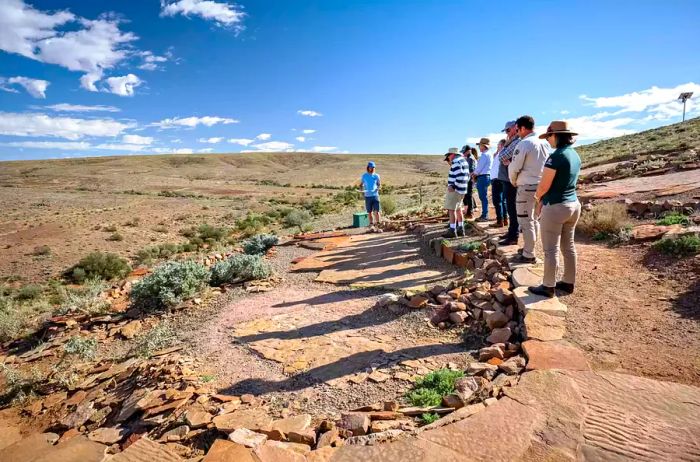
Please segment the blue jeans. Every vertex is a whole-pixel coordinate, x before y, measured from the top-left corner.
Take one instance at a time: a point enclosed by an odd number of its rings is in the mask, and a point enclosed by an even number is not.
[[[504,191],[504,182],[498,179],[492,179],[491,184],[492,198],[493,204],[495,208],[496,213],[496,217],[498,221],[502,221],[507,216],[507,212],[506,201]]]
[[[481,218],[488,218],[488,187],[490,183],[490,174],[482,175],[476,177],[476,184],[479,197],[482,205],[482,209]]]

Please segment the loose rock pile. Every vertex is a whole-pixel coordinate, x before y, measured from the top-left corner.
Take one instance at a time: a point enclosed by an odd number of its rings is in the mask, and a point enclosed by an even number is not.
[[[656,218],[667,212],[678,212],[690,215],[700,211],[700,200],[695,200],[683,202],[676,200],[667,200],[662,202],[658,201],[633,201],[626,198],[625,204],[629,213],[638,218]],[[697,222],[700,222],[700,216],[697,216]]]

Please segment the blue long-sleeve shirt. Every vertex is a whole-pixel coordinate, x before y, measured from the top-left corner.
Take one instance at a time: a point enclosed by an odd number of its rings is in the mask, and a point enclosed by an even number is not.
[[[492,155],[487,152],[483,152],[478,159],[476,167],[474,173],[477,176],[490,174],[490,170],[492,161],[493,160]]]

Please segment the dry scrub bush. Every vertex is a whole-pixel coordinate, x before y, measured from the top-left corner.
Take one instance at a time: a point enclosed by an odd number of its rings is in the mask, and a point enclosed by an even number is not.
[[[117,255],[111,253],[93,252],[80,260],[77,264],[69,269],[65,274],[70,279],[78,283],[82,283],[87,280],[96,278],[103,280],[110,280],[125,277],[131,269],[126,260],[121,258]]]
[[[577,230],[590,237],[601,239],[601,240],[618,235],[629,226],[629,220],[626,208],[623,204],[612,202],[607,202],[596,206],[589,211],[583,211],[577,226]]]
[[[60,315],[72,313],[80,313],[90,315],[97,315],[106,313],[110,307],[109,302],[102,297],[102,293],[106,286],[98,279],[90,279],[85,282],[84,286],[80,289],[73,289],[59,288],[61,301],[60,306],[54,312]]]
[[[279,242],[279,238],[277,236],[269,234],[258,234],[244,241],[242,244],[243,249],[246,254],[253,255],[261,255],[266,253],[271,248]]]
[[[97,340],[89,337],[73,336],[64,344],[63,347],[65,354],[78,356],[80,358],[85,361],[94,359],[96,357],[97,345]]]
[[[225,283],[233,283],[251,280],[263,279],[269,277],[272,271],[268,263],[264,261],[262,257],[258,255],[250,255],[241,254],[233,256],[226,260],[218,262],[211,268],[210,285],[215,286],[219,286]]]
[[[395,199],[391,196],[382,196],[380,199],[380,204],[381,212],[385,215],[392,215],[397,209],[397,205]]]
[[[148,331],[140,335],[136,339],[136,344],[133,349],[132,352],[139,357],[148,358],[155,352],[171,345],[175,338],[175,332],[174,330],[167,321],[163,321]]]
[[[133,302],[139,306],[150,309],[155,309],[173,307],[181,302],[194,296],[205,285],[209,278],[209,272],[206,267],[193,261],[172,261],[159,266],[150,274],[134,284],[130,295]]]

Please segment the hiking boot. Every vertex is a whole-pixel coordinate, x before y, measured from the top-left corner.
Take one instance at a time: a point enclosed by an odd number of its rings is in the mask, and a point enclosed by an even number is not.
[[[473,219],[473,213],[468,213],[466,214],[465,215],[465,219],[471,219],[469,220]]]
[[[496,223],[490,225],[490,227],[495,228],[500,228],[504,226],[503,220],[497,220]]]
[[[553,298],[555,294],[555,287],[549,287],[542,285],[537,286],[531,286],[527,289],[533,294],[549,298]]]
[[[513,258],[512,262],[515,263],[520,263],[535,264],[537,260],[536,261],[536,257],[527,257],[522,254],[518,254],[517,256]]]
[[[560,282],[557,282],[555,287],[556,289],[568,294],[572,294],[574,291],[574,284],[566,283],[562,281],[558,281]]]
[[[475,220],[477,222],[487,222],[490,220],[486,217],[480,217]]]
[[[517,238],[513,239],[506,237],[501,240],[498,243],[499,246],[504,246],[517,245],[518,241]]]
[[[508,217],[504,217],[503,220],[503,226],[508,226],[509,224],[509,222]]]
[[[446,238],[453,238],[457,237],[456,230],[452,228],[451,228],[441,235],[441,237]]]

